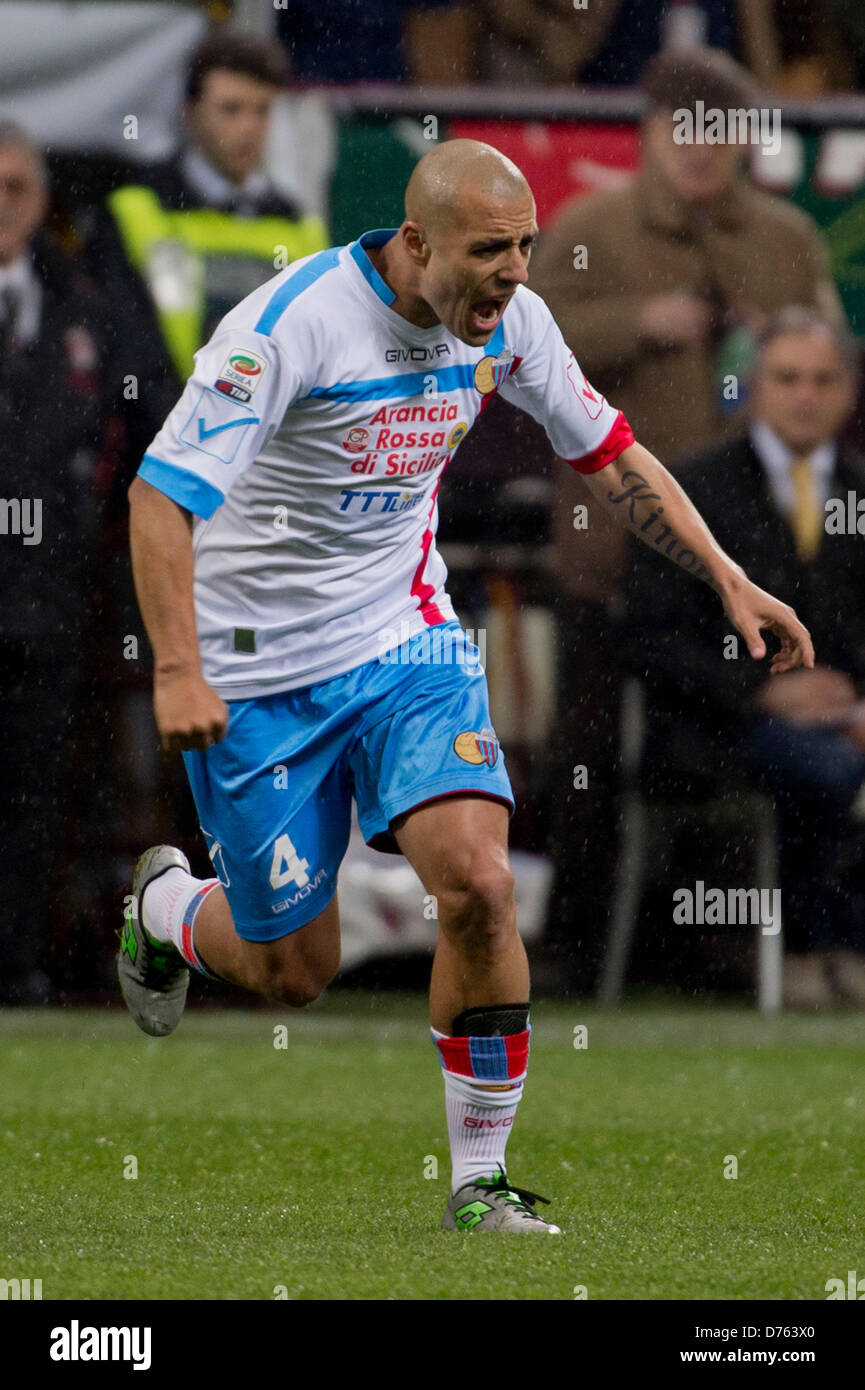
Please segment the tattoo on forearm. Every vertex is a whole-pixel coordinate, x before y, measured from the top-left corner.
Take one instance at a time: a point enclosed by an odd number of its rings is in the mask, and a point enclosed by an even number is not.
[[[660,520],[664,510],[660,494],[652,490],[648,481],[635,470],[628,470],[622,476],[622,485],[634,480],[620,492],[607,494],[609,502],[614,505],[626,504],[630,528],[642,539],[659,549],[675,563],[696,577],[712,585],[713,581],[709,572],[691,549],[683,545],[670,526]],[[644,503],[648,505],[649,515],[643,518],[641,506],[638,515],[637,506]],[[659,529],[652,535],[652,529],[657,524]]]

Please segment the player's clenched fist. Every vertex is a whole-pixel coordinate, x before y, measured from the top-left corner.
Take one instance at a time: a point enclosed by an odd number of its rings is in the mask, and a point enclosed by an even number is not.
[[[163,748],[167,751],[194,749],[202,750],[223,739],[227,728],[229,713],[227,705],[199,674],[173,673],[156,675],[154,686],[154,712]]]

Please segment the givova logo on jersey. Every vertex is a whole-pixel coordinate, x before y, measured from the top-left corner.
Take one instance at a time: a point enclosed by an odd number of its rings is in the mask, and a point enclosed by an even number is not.
[[[492,729],[485,726],[480,732],[472,730],[462,732],[456,736],[453,745],[454,752],[463,760],[472,765],[485,764],[491,768],[497,763],[500,746],[499,741]]]

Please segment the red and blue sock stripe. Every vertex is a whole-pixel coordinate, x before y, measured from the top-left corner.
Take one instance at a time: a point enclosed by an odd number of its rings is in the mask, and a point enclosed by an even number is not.
[[[478,1081],[500,1084],[520,1080],[527,1072],[531,1030],[531,1026],[522,1032],[503,1036],[432,1037],[439,1051],[443,1070]]]
[[[204,884],[191,900],[185,911],[181,928],[181,953],[188,965],[207,978],[216,980],[220,978],[207,968],[195,949],[194,940],[194,924],[196,916],[206,896],[219,885],[219,880],[215,879]]]

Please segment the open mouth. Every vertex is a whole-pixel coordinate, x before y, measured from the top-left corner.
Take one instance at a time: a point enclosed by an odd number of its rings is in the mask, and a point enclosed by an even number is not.
[[[470,323],[472,331],[477,334],[483,334],[491,332],[496,328],[509,301],[509,297],[502,297],[498,298],[489,298],[477,301],[470,309]]]

